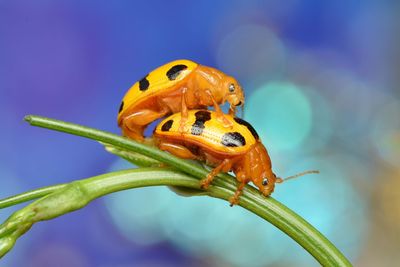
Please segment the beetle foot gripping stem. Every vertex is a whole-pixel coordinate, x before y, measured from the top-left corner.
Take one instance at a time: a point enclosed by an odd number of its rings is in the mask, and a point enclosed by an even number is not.
[[[243,191],[244,186],[245,188],[246,183],[242,182],[240,182],[234,195],[230,198],[229,203],[230,201],[230,207],[234,207],[232,206],[239,204],[239,199]]]
[[[200,181],[200,188],[202,189],[206,189],[204,190],[208,189],[209,186],[212,181],[212,179],[209,179],[209,177],[206,178]]]
[[[200,181],[200,186],[201,188],[207,190],[210,185],[215,177],[220,171],[221,167],[220,167],[221,165],[214,169],[208,174],[206,178]]]
[[[221,163],[210,172],[205,179],[201,180],[200,185],[201,188],[206,190],[215,177],[217,175],[221,172],[226,172],[230,170],[232,166],[233,163],[231,159],[224,159]]]
[[[220,166],[218,166],[218,167],[214,169],[208,174],[206,178],[201,180],[200,183],[200,188],[207,190],[209,186],[213,180],[215,176],[219,173],[220,169]]]

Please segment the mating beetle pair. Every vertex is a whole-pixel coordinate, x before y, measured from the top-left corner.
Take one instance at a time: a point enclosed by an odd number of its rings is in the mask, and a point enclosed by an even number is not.
[[[235,79],[214,68],[203,66],[188,60],[178,60],[166,64],[156,69],[134,84],[125,95],[121,104],[118,116],[118,124],[122,129],[123,135],[138,141],[144,141],[143,131],[148,125],[159,118],[169,116],[159,123],[154,132],[155,142],[160,149],[167,151],[179,157],[202,160],[208,164],[215,167],[201,182],[201,187],[206,189],[219,172],[233,171],[239,183],[236,192],[230,200],[231,205],[237,204],[241,193],[245,185],[251,181],[257,186],[262,194],[266,196],[272,194],[276,182],[282,182],[282,178],[277,178],[272,171],[270,158],[253,127],[247,122],[239,118],[234,117],[237,106],[244,106],[244,95],[241,87]],[[229,114],[224,114],[218,105],[226,102],[230,104]],[[207,106],[214,106],[214,111],[207,110]]]

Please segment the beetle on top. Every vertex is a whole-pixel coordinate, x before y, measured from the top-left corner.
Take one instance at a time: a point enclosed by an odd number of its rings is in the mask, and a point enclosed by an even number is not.
[[[201,65],[189,60],[177,60],[159,67],[145,76],[131,87],[124,97],[121,103],[118,116],[118,124],[122,129],[123,135],[135,140],[140,141],[144,140],[143,132],[149,124],[158,119],[173,113],[182,112],[180,126],[180,131],[182,131],[190,109],[206,108],[209,106],[213,106],[216,112],[217,119],[222,122],[225,127],[232,127],[232,123],[224,114],[220,109],[219,104],[229,103],[230,107],[229,114],[234,115],[237,107],[244,105],[244,95],[241,87],[237,81],[232,77],[214,68]]]

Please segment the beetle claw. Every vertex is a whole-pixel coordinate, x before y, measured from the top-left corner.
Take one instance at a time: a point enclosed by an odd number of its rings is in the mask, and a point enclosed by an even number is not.
[[[229,201],[230,203],[230,207],[234,207],[233,206],[238,204],[239,202],[239,195],[238,197],[235,193],[235,195],[231,197]]]
[[[210,182],[205,179],[206,180],[202,180],[200,183],[200,188],[205,189],[205,190],[208,189],[208,188],[210,184]]]
[[[217,115],[217,120],[222,123],[225,128],[229,128],[228,127],[232,129],[234,124],[233,123],[232,121],[228,120],[224,114],[219,114],[221,115]]]

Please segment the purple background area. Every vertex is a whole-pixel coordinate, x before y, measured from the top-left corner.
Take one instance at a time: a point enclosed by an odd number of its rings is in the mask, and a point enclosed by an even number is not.
[[[309,129],[300,123],[298,131],[304,130],[305,137],[291,147],[277,147],[267,138],[266,143],[274,163],[281,172],[309,168],[323,168],[327,162],[333,174],[337,171],[347,177],[338,192],[361,213],[359,217],[344,222],[355,237],[347,245],[335,225],[336,217],[330,218],[326,206],[337,208],[338,199],[322,200],[326,214],[303,210],[301,198],[304,194],[318,203],[320,196],[308,187],[296,195],[296,186],[307,183],[307,177],[287,185],[285,193],[283,184],[277,188],[293,199],[281,197],[286,204],[320,225],[330,236],[354,263],[361,266],[381,266],[400,259],[397,252],[400,244],[394,237],[400,233],[399,221],[400,198],[394,189],[399,187],[400,146],[399,35],[398,4],[394,1],[336,1],[329,3],[317,1],[173,1],[0,1],[0,113],[3,121],[0,133],[0,198],[35,188],[90,177],[110,171],[116,163],[116,157],[109,154],[97,143],[77,137],[28,126],[22,119],[26,114],[36,114],[73,122],[117,133],[116,116],[123,95],[134,82],[153,69],[172,60],[185,58],[226,71],[240,81],[252,106],[246,107],[245,119],[253,123],[258,131],[274,132],[283,122],[269,118],[270,123],[264,130],[259,112],[263,112],[253,94],[263,92],[268,99],[276,81],[286,90],[293,85],[311,105],[312,114]],[[211,253],[205,248],[201,255],[195,248],[181,248],[179,235],[166,237],[150,244],[144,244],[127,237],[115,224],[103,199],[95,201],[82,210],[36,225],[18,241],[14,248],[2,261],[2,266],[244,266],[242,262],[229,259],[229,253]],[[262,260],[246,265],[318,266],[296,244],[282,245],[286,250],[277,261]],[[248,258],[252,258],[252,246],[238,235],[238,242],[249,248]],[[276,233],[271,241],[277,245],[288,237]],[[13,209],[0,211],[0,218],[4,221]],[[313,180],[329,191],[323,184],[326,177],[322,176]],[[351,217],[352,211],[337,211],[344,218]],[[310,158],[315,165],[298,163],[303,158]],[[183,199],[177,204],[176,213],[182,212],[179,205],[187,200]],[[228,204],[220,202],[221,207],[228,210]],[[295,94],[293,103],[300,103]],[[245,212],[239,216],[252,216]],[[163,220],[154,215],[153,220]]]

